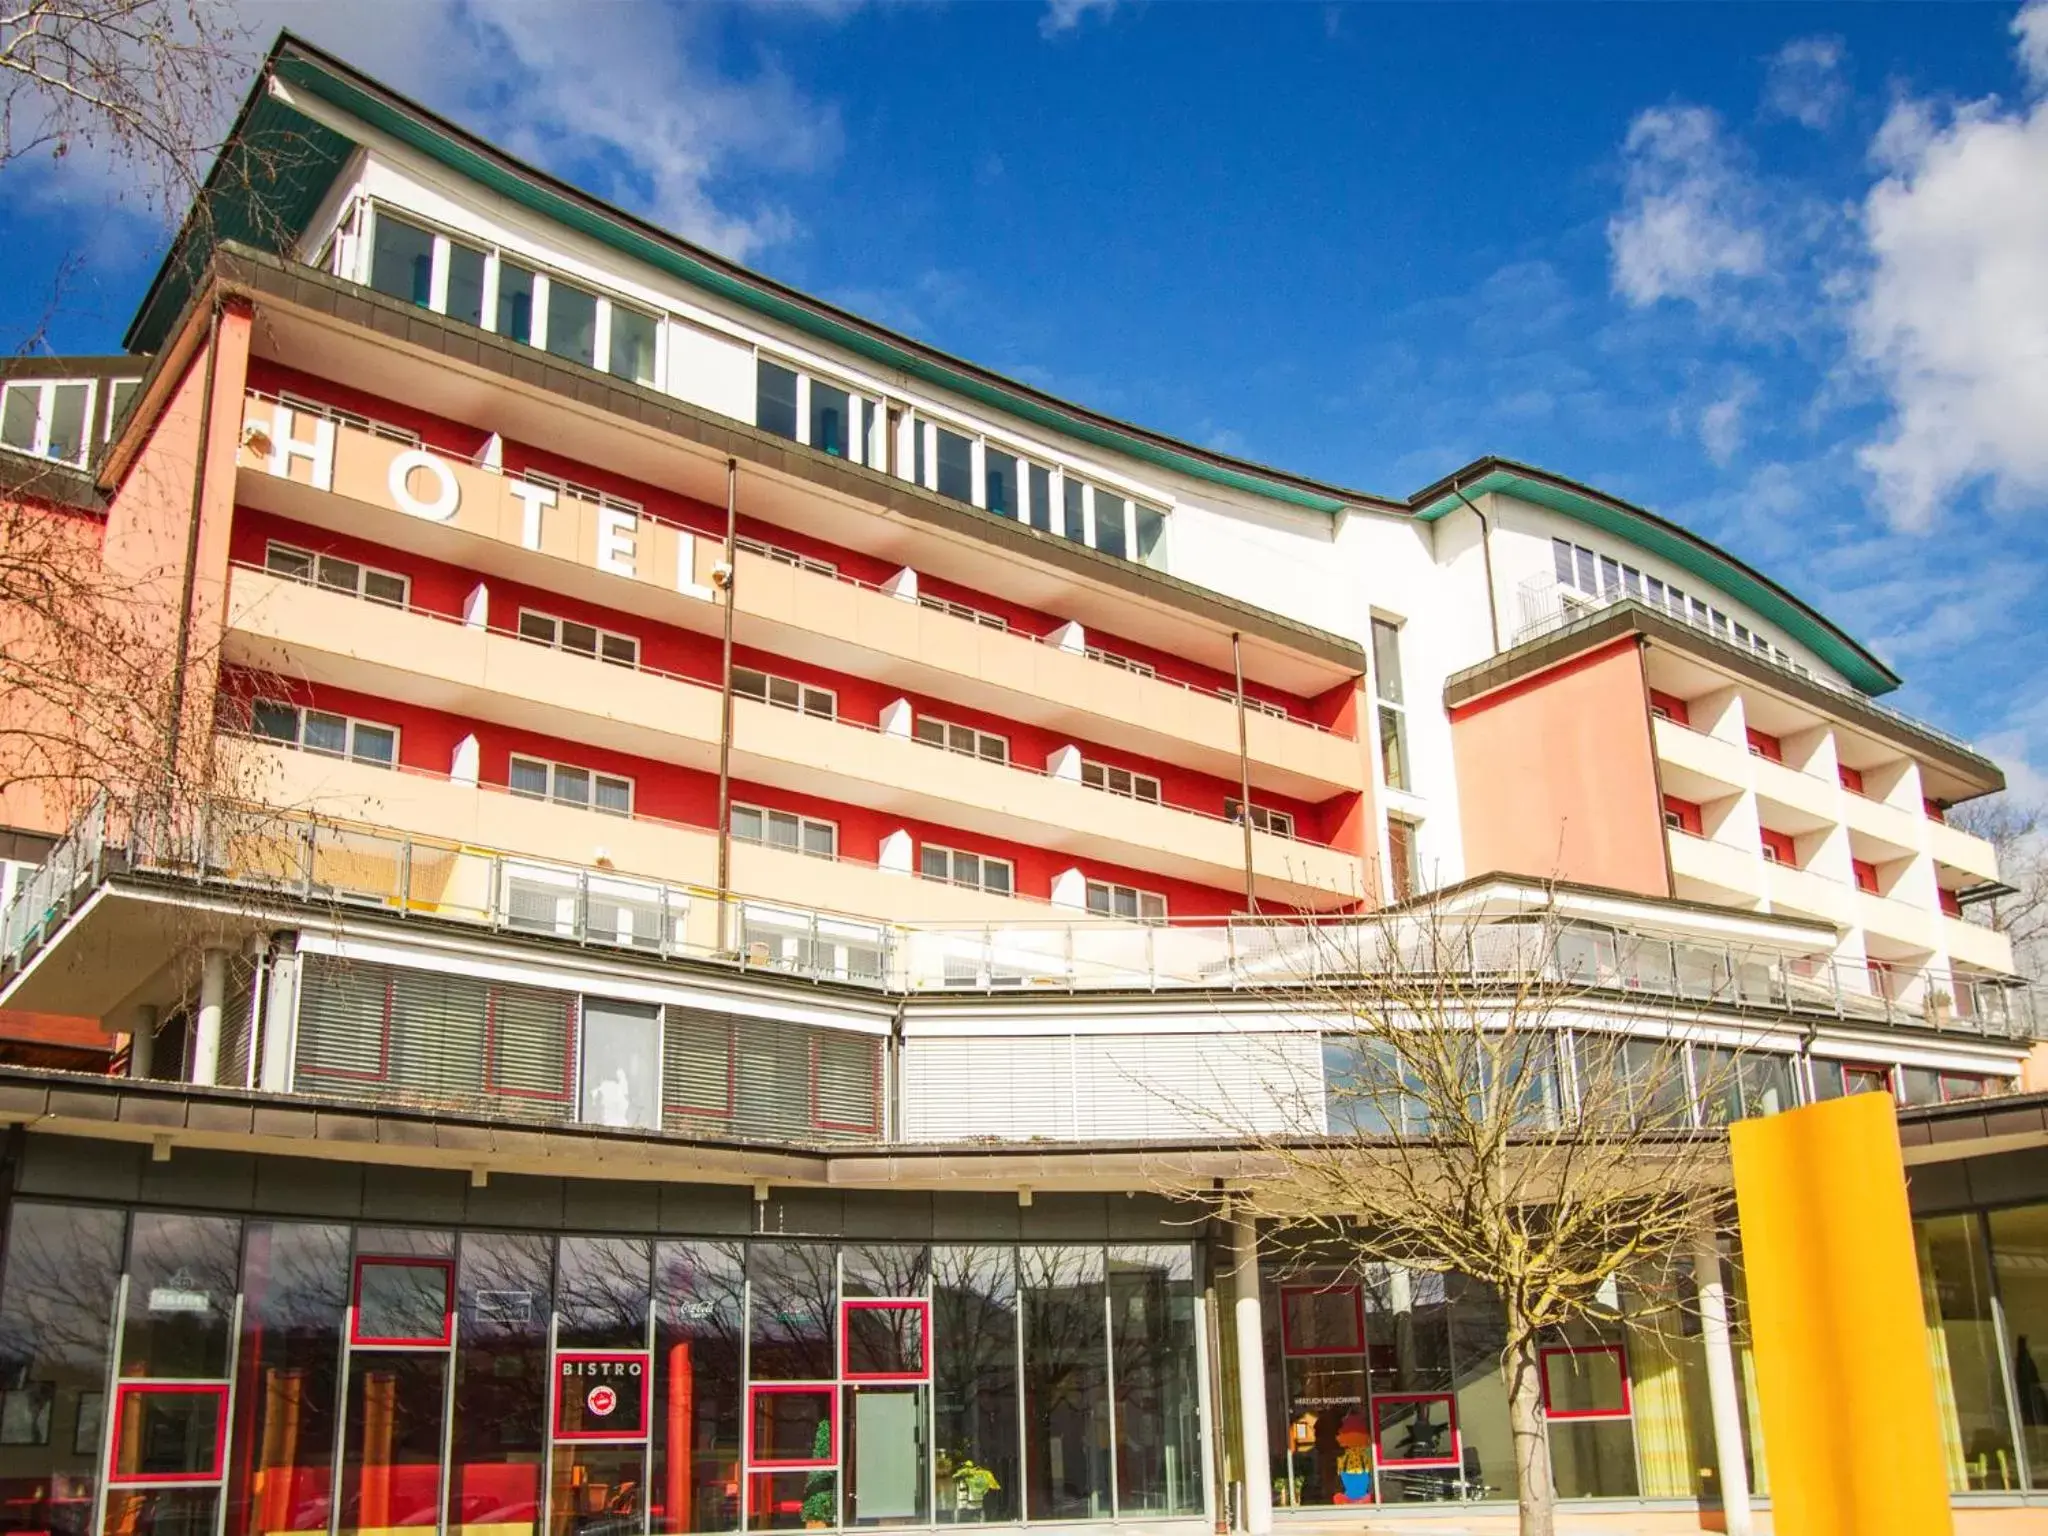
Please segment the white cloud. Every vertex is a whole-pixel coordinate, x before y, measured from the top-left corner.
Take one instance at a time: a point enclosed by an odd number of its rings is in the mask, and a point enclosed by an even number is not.
[[[1909,102],[1896,109],[1878,144],[1890,168],[1864,201],[1863,219],[1872,267],[1850,320],[1853,353],[1877,378],[1889,399],[1891,418],[1881,436],[1858,456],[1877,482],[1879,500],[1895,526],[1921,531],[1935,524],[1942,504],[1967,486],[1982,483],[2002,506],[2048,499],[2048,246],[2048,99],[2018,112],[1979,102],[1938,124],[1925,106]],[[2048,21],[2025,38],[2048,40]]]
[[[2019,40],[2018,51],[2021,66],[2035,90],[2048,90],[2048,0],[2028,0],[2015,17],[2011,28]]]
[[[1783,45],[1768,61],[1763,104],[1764,114],[1792,120],[1819,132],[1834,125],[1848,99],[1849,89],[1842,70],[1847,53],[1842,38],[1823,35],[1794,39]]]
[[[1734,163],[1717,115],[1707,108],[1683,104],[1645,110],[1632,122],[1623,147],[1625,175],[1623,208],[1608,224],[1613,288],[1639,308],[1671,297],[1705,305],[1722,278],[1754,276],[1764,269],[1765,239],[1756,215],[1756,191]]]
[[[1106,16],[1116,9],[1119,0],[1047,0],[1046,10],[1039,23],[1040,36],[1050,39],[1075,30],[1089,14]]]
[[[1745,441],[1744,414],[1759,392],[1756,380],[1747,374],[1740,374],[1726,393],[1705,407],[1700,414],[1699,434],[1702,445],[1714,464],[1725,467],[1737,456]]]
[[[542,7],[515,0],[360,0],[312,8],[282,0],[239,0],[236,9],[260,40],[287,25],[351,63],[525,159],[684,235],[742,260],[798,232],[795,214],[771,200],[740,203],[719,190],[727,176],[747,172],[805,173],[831,163],[841,148],[837,108],[812,99],[767,55],[738,73],[717,65],[717,15],[706,8],[615,4],[577,0]],[[826,4],[805,13],[829,22],[837,12]]]

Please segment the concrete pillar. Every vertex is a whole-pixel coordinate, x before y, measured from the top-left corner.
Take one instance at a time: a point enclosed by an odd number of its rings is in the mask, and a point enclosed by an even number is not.
[[[217,1083],[220,1059],[223,1013],[227,986],[229,951],[209,947],[203,956],[198,1006],[194,1020],[192,1081],[195,1085],[210,1086]]]
[[[1749,1478],[1741,1430],[1739,1386],[1732,1345],[1719,1242],[1712,1232],[1703,1232],[1696,1243],[1694,1266],[1702,1324],[1702,1339],[1714,1432],[1718,1480],[1728,1536],[1753,1536]]]
[[[291,1088],[291,1062],[293,1053],[299,959],[295,951],[283,948],[273,958],[269,973],[258,1083],[266,1092],[283,1093]]]
[[[1272,1484],[1269,1460],[1263,1329],[1257,1258],[1255,1224],[1249,1219],[1233,1224],[1233,1274],[1239,1409],[1242,1438],[1240,1462],[1244,1474],[1243,1528],[1251,1536],[1264,1536],[1273,1529]]]
[[[131,1036],[129,1076],[134,1079],[147,1079],[153,1071],[155,1035],[158,1024],[158,1010],[153,1006],[138,1007]]]

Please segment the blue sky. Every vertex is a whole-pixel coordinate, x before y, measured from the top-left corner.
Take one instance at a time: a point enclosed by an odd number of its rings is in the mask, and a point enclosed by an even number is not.
[[[1403,496],[1484,452],[1528,459],[1662,511],[1760,564],[1885,654],[1910,682],[1894,702],[1995,750],[2031,794],[2048,788],[2048,618],[2042,617],[2048,501],[2048,0],[2033,5],[1245,6],[1092,1],[530,6],[511,0],[375,0],[319,7],[251,0],[237,7],[260,45],[282,21],[527,157],[801,287],[1055,392],[1187,438],[1367,490]],[[70,279],[50,338],[65,349],[111,347],[152,267],[160,231],[70,169],[13,168],[24,196],[0,197],[9,284],[0,324],[20,335],[68,254],[113,252]]]

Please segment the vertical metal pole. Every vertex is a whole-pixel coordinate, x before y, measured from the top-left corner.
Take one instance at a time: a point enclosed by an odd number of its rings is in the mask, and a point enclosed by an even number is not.
[[[1255,914],[1259,911],[1254,882],[1254,857],[1249,780],[1247,715],[1241,654],[1241,635],[1233,630],[1232,645],[1240,778],[1240,817],[1243,845],[1245,895],[1248,913]]]
[[[730,762],[733,728],[733,653],[736,576],[736,510],[737,458],[729,458],[726,526],[722,562],[724,569],[721,680],[721,727],[720,732],[717,811],[717,848],[718,952],[724,955],[734,948],[730,940]]]
[[[1255,1217],[1248,1211],[1234,1211],[1232,1230],[1233,1285],[1239,1394],[1240,1454],[1244,1490],[1243,1525],[1249,1536],[1265,1536],[1273,1527],[1273,1495],[1269,1458],[1262,1308],[1257,1252]]]
[[[1719,1242],[1715,1232],[1703,1229],[1698,1235],[1694,1255],[1694,1272],[1702,1325],[1702,1341],[1712,1419],[1720,1495],[1727,1536],[1750,1536],[1753,1529],[1748,1469],[1742,1435],[1737,1374],[1734,1361]]]

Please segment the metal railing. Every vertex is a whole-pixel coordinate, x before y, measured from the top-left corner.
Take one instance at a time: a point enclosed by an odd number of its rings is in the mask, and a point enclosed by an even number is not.
[[[1923,735],[1930,736],[1964,752],[1978,755],[1973,744],[1944,730],[1881,703],[1853,687],[1821,675],[1781,653],[1743,644],[1711,622],[1674,605],[1656,603],[1616,586],[1595,596],[1566,586],[1549,576],[1525,579],[1518,589],[1521,619],[1513,640],[1514,646],[1588,622],[1616,606],[1631,605],[1697,631],[1702,637],[1750,660],[1763,662]]]
[[[1670,1007],[1746,1009],[1871,1025],[1908,1026],[2011,1039],[2048,1038],[2048,1012],[2036,987],[2011,979],[1938,971],[1872,973],[1864,966],[1608,928],[1506,919],[1488,922],[1419,918],[1233,918],[1164,923],[1079,918],[972,925],[892,922],[738,895],[721,900],[711,889],[597,867],[554,862],[366,825],[253,806],[210,806],[185,815],[123,817],[99,803],[23,885],[5,917],[0,975],[18,970],[106,875],[125,870],[407,918],[435,919],[657,958],[688,958],[889,992],[1265,990],[1391,975],[1537,976],[1599,996]]]

